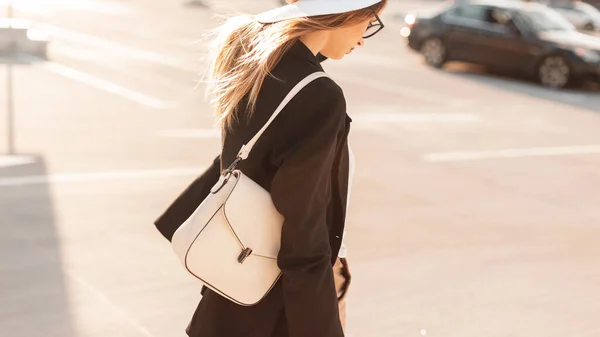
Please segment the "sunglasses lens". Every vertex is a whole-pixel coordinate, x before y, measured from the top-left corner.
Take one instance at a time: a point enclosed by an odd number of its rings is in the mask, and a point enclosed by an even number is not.
[[[372,35],[376,33],[379,29],[380,26],[377,24],[371,24],[373,25],[369,25],[369,26],[365,32],[363,36],[367,37]]]
[[[376,20],[369,23],[369,24],[364,34],[363,33],[363,38],[367,38],[372,36],[379,32],[383,27],[383,24],[377,14],[375,14],[375,16]]]
[[[363,38],[367,38],[372,36],[379,32],[382,28],[380,24],[371,24],[366,30],[364,34],[363,33]]]

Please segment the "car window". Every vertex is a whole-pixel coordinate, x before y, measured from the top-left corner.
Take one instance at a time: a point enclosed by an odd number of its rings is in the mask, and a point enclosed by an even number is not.
[[[572,10],[574,9],[573,5],[569,4],[552,4],[548,5],[550,8],[562,10]]]
[[[525,10],[521,12],[522,19],[528,27],[530,29],[535,32],[550,31],[555,31],[574,30],[575,28],[571,23],[564,18],[557,12],[551,9],[545,10]]]
[[[506,10],[494,8],[488,8],[485,12],[485,21],[489,23],[502,26],[508,26],[511,22],[511,13]]]
[[[574,0],[540,0],[542,1],[537,1],[548,6],[552,8],[556,8],[571,9],[574,7]]]
[[[458,6],[453,8],[446,12],[445,16],[454,19],[462,20],[467,19],[467,20],[484,21],[485,15],[485,7],[477,5],[464,5]]]
[[[581,2],[577,2],[579,3],[576,3],[575,7],[577,10],[586,14],[589,16],[597,19],[600,18],[600,11],[591,5],[586,3]]]
[[[512,14],[507,10],[500,8],[478,5],[462,5],[451,9],[446,14],[453,22],[464,23],[464,24],[475,23],[480,24],[480,28],[486,28],[494,30],[505,31],[508,29],[512,30],[517,29],[512,21]]]
[[[589,12],[598,12],[598,9],[597,9],[593,6],[587,3],[583,2],[578,2],[574,4],[574,8],[575,8],[582,11]]]

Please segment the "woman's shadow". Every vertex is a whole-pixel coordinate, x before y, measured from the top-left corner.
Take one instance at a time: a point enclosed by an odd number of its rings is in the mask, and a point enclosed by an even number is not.
[[[28,337],[38,335],[69,337],[74,336],[71,312],[69,308],[69,294],[66,279],[66,273],[63,267],[64,263],[61,258],[61,241],[56,226],[51,191],[46,181],[47,171],[44,158],[39,156],[27,156],[28,159],[20,164],[14,162],[14,156],[0,156],[0,242],[0,330],[2,336],[19,337]]]

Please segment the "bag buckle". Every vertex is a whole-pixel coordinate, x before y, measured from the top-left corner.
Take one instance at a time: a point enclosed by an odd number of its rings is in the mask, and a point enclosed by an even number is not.
[[[235,169],[237,165],[242,159],[240,156],[237,156],[236,158],[225,171],[224,170],[223,176],[225,176],[232,173],[233,170]]]
[[[247,247],[239,254],[238,258],[238,262],[241,264],[244,262],[247,257],[251,255],[252,251],[252,249],[248,247]]]
[[[214,194],[218,193],[227,183],[232,175],[237,176],[233,171],[237,165],[242,159],[239,155],[233,162],[220,176],[224,177],[217,182],[218,185],[220,181],[220,186],[215,185],[211,190],[211,193]]]

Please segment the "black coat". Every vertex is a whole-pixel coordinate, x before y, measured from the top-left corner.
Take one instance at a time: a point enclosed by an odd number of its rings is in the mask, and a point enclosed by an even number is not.
[[[204,287],[203,296],[188,328],[188,334],[194,337],[342,337],[343,333],[338,314],[337,300],[332,268],[340,248],[345,221],[349,166],[347,140],[351,120],[346,113],[345,99],[342,90],[332,79],[325,77],[312,82],[290,101],[257,142],[248,158],[238,165],[239,169],[271,193],[274,204],[284,218],[281,247],[278,257],[278,264],[282,271],[282,276],[270,293],[255,306],[246,307],[235,304]],[[209,193],[209,189],[215,184],[221,172],[233,162],[241,146],[249,141],[265,123],[288,92],[302,79],[311,73],[323,70],[317,57],[302,43],[298,42],[285,54],[272,73],[277,79],[269,77],[265,80],[258,99],[256,111],[252,118],[241,118],[231,131],[223,131],[222,153],[204,173],[189,186],[154,224],[169,241],[174,232]]]

